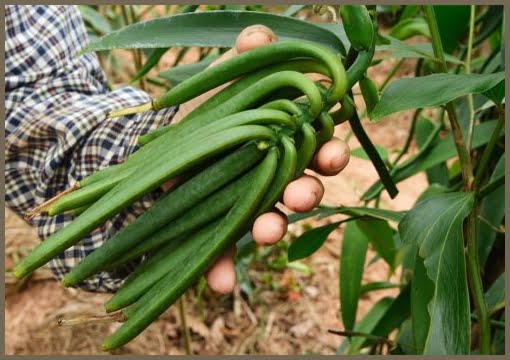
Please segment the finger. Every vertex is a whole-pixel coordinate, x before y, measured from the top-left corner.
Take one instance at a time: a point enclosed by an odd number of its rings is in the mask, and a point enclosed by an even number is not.
[[[312,162],[312,169],[318,173],[325,176],[331,176],[336,175],[347,166],[350,159],[350,150],[348,144],[337,138],[332,138],[331,140],[322,145],[318,152],[316,153]]]
[[[269,43],[276,40],[276,35],[268,28],[262,25],[254,25],[246,28],[237,36],[235,47],[227,51],[209,65],[211,67],[235,56],[239,53],[268,44]],[[194,109],[212,96],[232,83],[232,81],[230,81],[206,92],[197,97],[186,102],[180,105],[178,111],[174,116],[172,120],[174,123],[178,122],[182,119]]]
[[[256,24],[258,25],[253,25],[246,28],[240,33],[236,40],[235,47],[237,53],[242,53],[262,46],[267,45],[277,40],[276,34],[269,28],[263,25]]]
[[[236,282],[236,274],[235,267],[233,261],[233,255],[230,253],[226,253],[219,258],[211,267],[206,273],[205,276],[207,282],[209,286],[212,290],[221,294],[226,294],[232,292],[235,286]]]
[[[310,211],[320,203],[324,194],[324,186],[316,177],[305,175],[288,184],[284,192],[283,199],[284,205],[291,210],[297,212],[305,212]]]
[[[165,192],[166,192],[169,190],[179,182],[179,178],[177,177],[172,179],[171,179],[166,182],[162,184],[161,185],[162,190]]]
[[[283,238],[287,231],[288,223],[286,217],[279,213],[273,211],[260,215],[255,221],[252,228],[252,235],[255,242],[261,245],[270,245],[275,243]]]

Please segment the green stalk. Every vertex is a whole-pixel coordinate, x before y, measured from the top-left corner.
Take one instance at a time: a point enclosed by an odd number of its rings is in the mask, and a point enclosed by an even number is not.
[[[503,106],[498,106],[499,114],[498,121],[489,141],[481,157],[475,174],[475,178],[473,183],[473,187],[477,192],[485,172],[489,163],[490,158],[492,153],[494,149],[505,121],[505,112]]]
[[[469,33],[467,51],[467,55],[465,71],[466,75],[471,73],[471,62],[473,43],[474,28],[475,18],[475,6],[471,4],[470,9],[470,18]],[[468,152],[471,150],[472,140],[474,130],[475,120],[474,112],[473,95],[469,93],[467,99],[468,103],[469,115],[469,127],[466,146]]]
[[[483,291],[483,287],[478,256],[477,231],[477,213],[479,205],[476,201],[473,208],[467,219],[464,229],[465,238],[467,239],[466,250],[467,273],[469,286],[479,321],[480,330],[479,334],[480,354],[490,354],[491,341],[489,317]],[[467,147],[466,147],[453,103],[449,102],[446,106],[446,110],[448,114],[450,121],[457,151],[460,161],[464,191],[470,191],[473,183],[473,173],[470,155]],[[433,7],[432,5],[423,6],[426,16],[431,34],[433,50],[435,55],[438,60],[438,70],[445,73],[448,71],[446,63],[439,31]],[[481,173],[479,168],[478,174]]]
[[[395,65],[387,75],[385,79],[381,85],[379,89],[379,91],[381,94],[384,89],[385,89],[389,82],[400,68],[406,59],[407,58],[401,58],[400,61],[395,64]]]
[[[187,355],[191,355],[192,354],[191,347],[191,338],[188,326],[187,325],[185,309],[185,304],[183,300],[185,296],[185,294],[182,295],[178,302],[179,304],[179,311],[181,322],[181,327],[184,335],[186,356]]]
[[[473,177],[472,165],[468,150],[466,148],[461,129],[453,102],[446,103],[446,110],[448,114],[455,142],[456,147],[460,162],[464,186],[466,190],[470,190]],[[448,73],[448,71],[443,48],[437,23],[433,6],[427,4],[424,9],[431,34],[433,51],[435,56],[438,60],[438,72]]]

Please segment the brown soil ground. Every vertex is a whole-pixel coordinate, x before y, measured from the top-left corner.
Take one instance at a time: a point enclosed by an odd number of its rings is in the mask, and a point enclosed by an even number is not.
[[[342,239],[343,228],[338,228],[329,238],[320,250],[301,262],[311,269],[311,274],[286,267],[279,270],[267,270],[267,257],[251,265],[249,273],[256,294],[250,301],[240,294],[239,288],[231,295],[220,297],[206,289],[200,302],[195,292],[190,290],[185,296],[186,320],[191,333],[191,350],[196,354],[333,354],[343,339],[326,331],[330,329],[343,329],[339,314],[338,283],[340,246]],[[100,354],[101,341],[118,327],[119,323],[87,324],[71,326],[57,326],[58,318],[87,314],[99,314],[108,295],[87,293],[73,289],[65,289],[54,280],[47,270],[43,269],[23,283],[17,283],[7,274],[6,279],[5,338],[6,354]],[[177,305],[172,307],[136,339],[113,354],[185,354],[185,347]],[[352,157],[346,169],[338,176],[321,178],[327,189],[322,203],[330,205],[360,205],[359,197],[378,177],[370,161]],[[390,150],[392,155],[404,145],[411,119],[411,113],[400,113],[375,124],[363,121],[366,130],[373,142]],[[9,268],[38,241],[34,231],[23,221],[6,208],[6,267]],[[426,185],[425,176],[419,175],[397,184],[401,193],[392,201],[385,192],[381,199],[381,207],[396,210],[408,210]],[[375,253],[370,250],[363,282],[388,280],[389,268],[381,261],[368,265]],[[358,319],[362,317],[378,299],[395,294],[392,290],[370,292],[359,304]],[[395,62],[389,60],[371,70],[369,75],[380,85]],[[291,227],[287,241],[303,231],[304,226],[315,225],[318,221],[305,221]],[[345,139],[349,132],[348,124],[337,127],[336,136]],[[409,75],[413,66],[411,62],[401,68],[398,77]],[[350,137],[348,143],[352,150],[360,145],[354,137]],[[161,69],[172,63],[172,53],[163,61]],[[356,101],[361,108],[364,101],[357,95]],[[124,80],[113,77],[112,82],[117,84]],[[134,71],[126,61],[128,74]],[[193,53],[183,61],[193,61]],[[416,151],[413,144],[411,154]],[[398,273],[390,278],[397,279]]]

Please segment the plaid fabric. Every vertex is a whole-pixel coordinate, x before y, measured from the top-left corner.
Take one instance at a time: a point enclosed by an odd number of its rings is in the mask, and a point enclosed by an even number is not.
[[[137,137],[169,122],[177,109],[172,108],[153,113],[140,114],[117,119],[108,119],[104,116],[111,110],[142,103],[150,100],[147,94],[131,87],[108,91],[105,75],[101,69],[96,55],[90,53],[77,58],[75,54],[85,46],[88,40],[84,24],[77,8],[73,6],[40,6],[13,5],[6,6],[5,31],[6,35],[5,48],[5,144],[6,165],[5,173],[6,205],[20,215],[71,186],[95,171],[121,161],[138,148]],[[160,193],[154,193],[135,204],[94,231],[76,245],[62,253],[48,264],[58,280],[84,257],[143,212]],[[79,285],[82,289],[91,291],[108,292],[115,290],[132,269],[132,265],[115,272],[103,272]],[[43,240],[70,222],[72,217],[68,215],[49,216],[39,215],[29,222],[37,229],[39,237]]]

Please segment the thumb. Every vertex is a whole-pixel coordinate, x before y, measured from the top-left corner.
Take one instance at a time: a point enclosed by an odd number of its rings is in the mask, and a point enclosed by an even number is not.
[[[244,29],[238,36],[235,43],[235,46],[223,54],[208,66],[213,66],[233,57],[238,54],[263,46],[271,43],[277,40],[277,38],[273,31],[264,25],[253,25]]]

